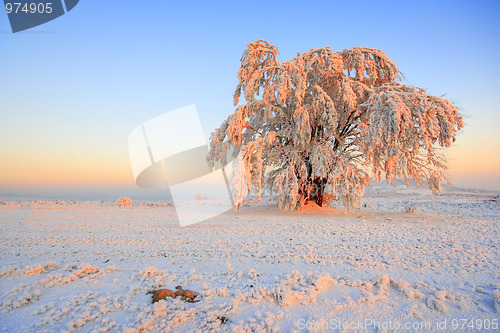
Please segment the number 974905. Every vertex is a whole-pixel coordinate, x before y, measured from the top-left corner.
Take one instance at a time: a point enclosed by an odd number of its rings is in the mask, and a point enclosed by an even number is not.
[[[6,2],[5,6],[7,14],[12,14],[10,13],[19,14],[23,13],[28,14],[34,14],[36,13],[41,14],[45,13],[49,14],[52,13],[52,3],[36,3],[34,2],[30,3],[26,3]]]

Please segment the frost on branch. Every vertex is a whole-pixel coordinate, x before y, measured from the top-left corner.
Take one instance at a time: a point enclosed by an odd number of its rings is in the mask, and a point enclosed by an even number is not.
[[[424,182],[434,191],[439,191],[446,167],[444,159],[438,150],[451,146],[463,124],[463,120],[455,106],[446,99],[429,95],[422,89],[400,83],[401,76],[395,64],[380,50],[362,47],[333,52],[330,47],[311,50],[282,63],[277,60],[278,49],[262,39],[249,44],[242,57],[238,76],[239,82],[234,95],[235,112],[211,135],[209,163],[227,163],[228,155],[238,156],[230,182],[236,206],[240,207],[251,188],[255,188],[260,197],[263,187],[277,193],[280,209],[295,209],[312,200],[321,206],[327,190],[348,209],[355,207],[372,178],[380,181],[384,176],[390,184],[397,177],[420,184]],[[245,103],[239,103],[241,95]]]

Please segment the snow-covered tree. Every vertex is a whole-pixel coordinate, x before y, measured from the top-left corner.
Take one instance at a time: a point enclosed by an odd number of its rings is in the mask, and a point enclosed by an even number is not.
[[[238,184],[230,184],[236,194],[233,199],[239,208],[248,192],[255,187],[260,197],[263,188],[276,192],[280,208],[291,209],[301,206],[312,200],[322,207],[325,191],[330,191],[347,208],[355,208],[371,178],[380,181],[384,176],[390,184],[394,178],[404,178],[408,185],[411,179],[418,185],[425,181],[433,191],[439,191],[441,182],[445,177],[445,160],[438,150],[443,147],[449,147],[463,125],[463,120],[455,106],[448,99],[427,95],[426,90],[401,83],[401,75],[396,65],[380,50],[364,47],[357,47],[334,53],[329,46],[308,51],[282,63],[277,60],[278,49],[266,41],[261,40],[247,44],[248,48],[243,54],[238,74],[239,82],[234,95],[235,110],[211,136],[209,163],[227,163],[228,155],[237,157],[230,180],[236,180]],[[239,102],[242,95],[245,103]],[[246,183],[241,179],[246,174]]]

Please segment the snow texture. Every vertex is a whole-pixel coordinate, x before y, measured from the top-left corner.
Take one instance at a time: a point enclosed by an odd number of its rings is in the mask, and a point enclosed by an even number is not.
[[[395,188],[379,186],[367,192],[360,209],[347,213],[342,210],[309,205],[299,211],[290,212],[277,210],[274,197],[264,197],[262,206],[254,205],[258,198],[252,198],[237,212],[230,212],[203,223],[183,228],[177,224],[174,209],[165,203],[136,202],[124,210],[115,202],[0,202],[0,331],[95,332],[194,332],[307,331],[305,324],[312,331],[341,331],[332,325],[373,321],[411,324],[413,328],[403,331],[439,331],[435,325],[446,320],[449,328],[453,319],[474,320],[475,325],[500,319],[500,212],[497,194],[446,188],[439,197],[429,198],[430,190],[414,187],[406,189],[404,184]],[[148,290],[163,288],[173,289],[177,284],[196,292],[199,303],[189,303],[171,298],[152,304]],[[372,325],[349,331],[379,332],[385,329]],[[490,331],[483,326],[454,331]],[[414,329],[426,323],[433,325],[430,330]]]

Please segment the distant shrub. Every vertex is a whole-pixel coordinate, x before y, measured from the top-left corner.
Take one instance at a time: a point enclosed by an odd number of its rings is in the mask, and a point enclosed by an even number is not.
[[[212,199],[208,196],[206,196],[199,193],[195,193],[194,195],[194,199],[198,201],[206,201]]]
[[[408,213],[412,213],[416,211],[416,205],[414,204],[407,204],[405,208],[405,212]]]
[[[120,197],[118,201],[118,206],[121,207],[129,207],[133,206],[133,203],[131,199],[127,197]]]

